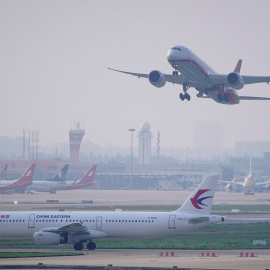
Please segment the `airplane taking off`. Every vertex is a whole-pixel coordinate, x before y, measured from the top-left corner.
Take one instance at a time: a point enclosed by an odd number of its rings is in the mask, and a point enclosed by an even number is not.
[[[47,192],[54,193],[64,185],[66,184],[65,179],[69,165],[70,164],[65,164],[63,167],[55,176],[48,180],[35,180],[31,182],[33,183],[24,190],[28,191]]]
[[[5,165],[1,173],[0,178],[1,179],[6,179],[7,169],[8,168],[8,164],[5,164]]]
[[[245,84],[261,83],[265,82],[269,84],[270,80],[270,76],[252,76],[240,75],[242,60],[239,60],[233,72],[226,74],[220,74],[216,72],[208,65],[190,50],[183,46],[177,45],[171,47],[167,53],[167,59],[170,64],[175,70],[172,75],[170,74],[165,74],[157,70],[154,70],[147,74],[129,72],[108,68],[108,69],[119,72],[124,73],[143,78],[147,78],[152,85],[159,88],[164,86],[168,82],[183,85],[183,93],[180,93],[180,98],[182,101],[186,99],[190,101],[190,96],[186,91],[193,86],[198,92],[197,97],[206,98],[210,98],[219,103],[224,104],[238,104],[242,100],[270,100],[270,98],[264,97],[238,96],[237,90],[239,90],[243,88]],[[178,72],[182,73],[179,76]]]
[[[32,184],[32,179],[35,168],[35,164],[32,164],[23,174],[19,179],[13,180],[12,181],[8,180],[4,180],[0,181],[0,192],[13,191],[19,191],[23,190],[28,186]]]
[[[193,192],[180,208],[175,211],[169,212],[96,212],[83,211],[81,212],[63,212],[49,211],[23,212],[19,211],[15,212],[9,211],[0,213],[0,237],[28,237],[33,236],[34,242],[38,245],[56,245],[60,244],[73,243],[75,250],[83,250],[83,243],[89,241],[86,247],[90,250],[94,250],[96,246],[92,239],[105,237],[116,238],[147,238],[178,234],[224,221],[224,217],[210,214],[219,175],[210,175],[205,178]]]

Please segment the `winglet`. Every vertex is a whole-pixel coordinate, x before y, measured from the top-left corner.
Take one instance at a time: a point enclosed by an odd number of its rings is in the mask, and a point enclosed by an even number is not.
[[[242,59],[239,59],[237,64],[234,70],[234,72],[239,73],[240,73],[242,63]]]

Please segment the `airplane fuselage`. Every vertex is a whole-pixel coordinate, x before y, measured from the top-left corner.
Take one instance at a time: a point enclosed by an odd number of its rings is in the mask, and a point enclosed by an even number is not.
[[[174,212],[64,212],[45,212],[0,212],[0,237],[28,237],[42,229],[47,228],[57,228],[76,223],[86,227],[90,233],[89,238],[110,237],[115,237],[136,238],[140,237],[147,238],[181,233],[190,230],[206,226],[213,223],[218,223],[222,221],[222,217],[213,215],[192,215]],[[192,224],[189,220],[198,217],[209,217],[208,221]],[[73,242],[72,238],[68,242]]]

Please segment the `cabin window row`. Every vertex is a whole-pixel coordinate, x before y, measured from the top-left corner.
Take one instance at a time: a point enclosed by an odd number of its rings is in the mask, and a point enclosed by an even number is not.
[[[69,223],[74,222],[78,222],[76,223],[81,222],[95,222],[95,220],[59,220],[61,221],[57,220],[52,219],[54,220],[46,220],[42,219],[44,220],[35,220],[35,222],[71,222]]]
[[[133,222],[138,223],[136,222],[141,223],[148,223],[152,222],[153,224],[154,220],[106,220],[106,222],[117,222],[121,223],[119,222],[123,223],[126,222],[124,223]]]
[[[0,222],[8,222],[6,223],[11,222],[25,222],[25,220],[0,220]]]

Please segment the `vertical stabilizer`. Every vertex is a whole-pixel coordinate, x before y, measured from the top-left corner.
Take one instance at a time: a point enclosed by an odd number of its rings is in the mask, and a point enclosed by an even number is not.
[[[93,165],[91,168],[80,181],[78,184],[85,184],[89,183],[89,184],[93,182],[95,175],[95,170],[96,172],[97,165]]]
[[[6,177],[7,172],[8,164],[5,164],[5,165],[2,172],[1,173],[0,177],[1,179],[5,179]]]
[[[69,164],[65,164],[63,168],[52,178],[51,177],[50,181],[57,181],[62,182],[60,181],[65,181],[66,176],[69,166]]]
[[[219,175],[210,175],[205,177],[203,181],[200,184],[193,192],[189,197],[184,203],[176,212],[180,212],[194,214],[210,214],[215,193],[215,191],[217,187],[217,182],[219,178]]]

